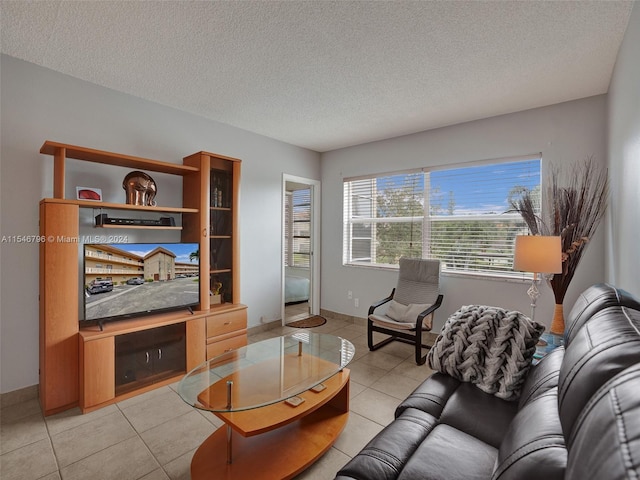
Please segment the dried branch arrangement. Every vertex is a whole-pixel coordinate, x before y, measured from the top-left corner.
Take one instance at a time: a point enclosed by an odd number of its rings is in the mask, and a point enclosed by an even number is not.
[[[588,243],[592,238],[606,212],[609,196],[608,169],[598,166],[592,156],[585,160],[574,163],[568,175],[555,166],[551,166],[548,185],[544,193],[545,212],[542,217],[538,215],[535,202],[530,190],[524,190],[520,196],[511,201],[512,211],[519,212],[533,235],[553,235],[561,237],[563,266],[562,274],[555,274],[548,280],[554,293],[556,305],[562,305],[565,295]],[[561,178],[568,177],[565,187],[560,185]]]

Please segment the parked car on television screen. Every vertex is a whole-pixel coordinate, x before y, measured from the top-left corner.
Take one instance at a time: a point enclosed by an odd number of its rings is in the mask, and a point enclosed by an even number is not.
[[[113,290],[113,282],[110,280],[93,280],[86,289],[91,294],[93,294],[105,292],[109,292]]]

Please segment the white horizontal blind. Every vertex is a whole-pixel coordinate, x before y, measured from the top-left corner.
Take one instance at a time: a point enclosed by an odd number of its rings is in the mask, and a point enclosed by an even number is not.
[[[344,186],[345,200],[344,232],[345,246],[343,250],[345,263],[363,264],[392,265],[396,264],[401,256],[421,256],[422,248],[422,225],[424,214],[424,192],[423,173],[419,171],[372,178],[367,178],[345,182]]]
[[[287,191],[285,195],[284,218],[284,266],[292,266],[293,261],[292,258],[293,245],[292,226],[293,213],[292,202],[292,193]]]
[[[443,271],[449,271],[486,274],[512,274],[514,235],[526,233],[527,229],[519,214],[507,213],[510,208],[509,200],[527,188],[540,201],[540,156],[531,156],[515,160],[486,162],[481,164],[463,165],[452,168],[408,172],[344,180],[344,230],[343,263],[374,266],[397,265],[400,256],[408,256],[440,259]]]
[[[287,214],[285,220],[285,229],[287,237],[285,244],[285,263],[287,266],[303,268],[310,268],[311,234],[311,189],[305,189],[303,190],[297,190],[287,194],[285,207]]]

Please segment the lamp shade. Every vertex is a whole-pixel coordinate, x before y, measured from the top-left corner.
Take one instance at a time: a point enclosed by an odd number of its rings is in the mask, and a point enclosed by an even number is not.
[[[562,273],[562,265],[561,236],[528,236],[516,236],[514,260],[514,270],[527,272],[540,273]]]

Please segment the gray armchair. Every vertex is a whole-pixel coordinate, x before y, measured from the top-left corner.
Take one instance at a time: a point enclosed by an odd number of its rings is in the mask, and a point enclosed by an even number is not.
[[[371,352],[393,341],[399,341],[415,345],[415,360],[418,365],[424,364],[427,356],[422,354],[422,348],[429,349],[422,341],[423,332],[431,330],[434,311],[441,306],[443,296],[439,291],[440,262],[435,260],[403,258],[399,259],[399,273],[397,285],[392,291],[390,296],[370,306],[368,314],[367,328],[368,346]],[[385,334],[390,336],[374,345],[373,341],[374,331]],[[385,313],[375,314],[376,309],[384,305],[388,305]]]

